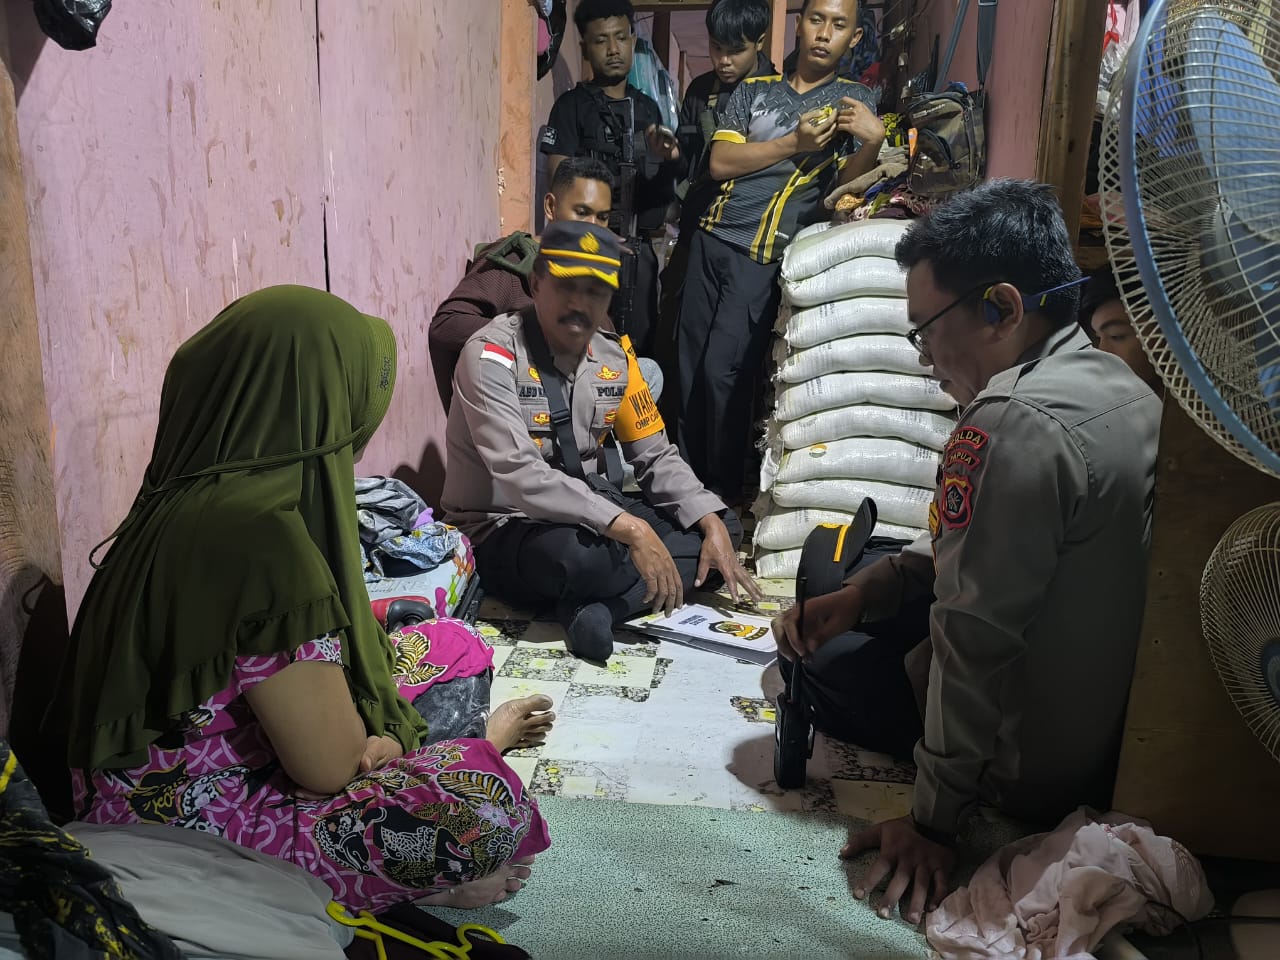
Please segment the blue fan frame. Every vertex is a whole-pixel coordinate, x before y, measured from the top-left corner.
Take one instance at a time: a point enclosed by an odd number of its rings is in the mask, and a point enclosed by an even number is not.
[[[1214,382],[1191,347],[1182,331],[1153,257],[1139,188],[1135,152],[1137,129],[1137,109],[1140,81],[1146,74],[1146,58],[1158,23],[1162,27],[1167,24],[1166,10],[1173,0],[1156,0],[1143,18],[1129,53],[1119,117],[1121,126],[1121,183],[1128,230],[1138,271],[1155,318],[1182,370],[1200,398],[1220,422],[1251,455],[1268,470],[1280,475],[1280,452],[1273,450],[1252,432],[1220,394]]]

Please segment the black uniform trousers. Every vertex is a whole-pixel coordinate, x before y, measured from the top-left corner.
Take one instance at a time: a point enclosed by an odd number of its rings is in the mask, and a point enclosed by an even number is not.
[[[762,368],[780,302],[779,264],[760,264],[700,229],[692,239],[678,333],[680,405],[677,423],[680,452],[706,487],[730,501],[741,497]]]
[[[838,740],[900,758],[909,758],[923,733],[923,707],[906,664],[909,655],[923,653],[922,644],[928,645],[930,597],[907,603],[892,618],[865,625],[858,631],[849,631],[829,641],[798,666],[803,672],[801,700],[815,728]],[[879,559],[886,551],[896,553],[902,545],[886,543],[883,549],[867,549],[854,571]],[[787,681],[796,664],[779,657],[779,667]]]
[[[647,609],[643,599],[648,588],[630,559],[628,547],[578,525],[543,523],[517,518],[506,522],[474,547],[477,566],[483,588],[509,603],[539,610],[554,602],[573,609],[591,602],[602,602],[610,609],[615,623],[632,618]],[[651,525],[672,556],[687,593],[692,590],[703,542],[700,530],[683,528],[667,511],[656,509],[640,498],[624,495],[622,509]],[[721,514],[735,549],[741,542],[744,528],[733,510]]]
[[[657,320],[654,334],[653,357],[673,383],[679,383],[679,320],[693,236],[698,230],[697,217],[687,217],[681,220],[679,235],[675,244],[668,253],[667,262],[660,275]],[[658,402],[663,417],[674,425],[678,423],[680,410],[680,390],[668,391]]]

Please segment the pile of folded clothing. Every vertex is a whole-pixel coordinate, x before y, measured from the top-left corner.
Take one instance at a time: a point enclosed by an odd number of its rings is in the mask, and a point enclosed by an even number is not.
[[[412,488],[398,479],[386,477],[356,478],[355,486],[364,576],[371,599],[399,596],[419,596],[428,600],[437,615],[456,615],[463,611],[464,601],[473,592],[474,558],[470,542],[458,529],[434,519],[431,510]]]

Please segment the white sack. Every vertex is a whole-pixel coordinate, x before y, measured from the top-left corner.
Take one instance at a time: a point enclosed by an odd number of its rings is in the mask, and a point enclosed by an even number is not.
[[[777,378],[785,382],[798,383],[831,373],[868,371],[891,372],[916,376],[928,374],[932,369],[921,365],[919,352],[902,336],[868,334],[841,338],[800,350],[790,349],[784,340],[775,341],[774,360],[778,367]]]
[[[820,524],[852,524],[855,514],[840,511],[801,508],[797,509],[785,508],[774,505],[766,515],[759,520],[752,536],[753,543],[760,550],[787,550],[801,547],[809,533]],[[873,535],[905,540],[915,540],[922,531],[915,528],[878,521]]]
[[[818,479],[865,479],[921,487],[932,487],[936,482],[937,468],[940,460],[938,452],[929,448],[892,438],[864,438],[858,437],[811,445],[802,449],[785,451],[779,461],[775,479],[779,483],[795,483]]]
[[[842,511],[856,511],[864,498],[870,497],[875,501],[879,516],[884,522],[918,528],[927,528],[929,505],[935,496],[935,487],[917,487],[858,479],[828,479],[786,484],[778,483],[773,486],[769,494],[773,502],[781,506],[796,508],[802,507]]]
[[[802,233],[788,245],[782,261],[781,274],[785,281],[795,281],[815,276],[841,263],[856,257],[872,256],[894,258],[897,243],[910,227],[909,221],[880,220],[856,221],[839,225],[823,232],[807,236]]]
[[[864,334],[887,334],[905,337],[910,328],[908,317],[907,300],[894,297],[858,297],[801,309],[782,308],[776,330],[792,348],[798,350],[812,347],[845,337]]]
[[[869,404],[861,404],[822,411],[787,423],[770,422],[769,440],[771,445],[775,437],[784,449],[793,450],[853,437],[881,437],[896,438],[941,451],[955,426],[955,416],[924,410],[912,410]]]
[[[863,296],[906,297],[906,274],[891,257],[864,256],[843,262],[815,276],[795,281],[783,281],[783,297],[794,307],[805,307]]]
[[[820,411],[863,404],[902,408],[915,411],[948,411],[956,408],[956,402],[942,390],[937,381],[931,377],[877,372],[856,372],[831,374],[800,383],[781,385],[777,392],[774,415],[783,422],[790,422]]]

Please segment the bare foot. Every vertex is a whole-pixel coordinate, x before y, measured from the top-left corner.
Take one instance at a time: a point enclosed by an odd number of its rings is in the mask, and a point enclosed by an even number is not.
[[[420,905],[444,907],[459,909],[477,909],[504,901],[512,894],[517,893],[524,887],[530,876],[534,857],[530,856],[520,860],[514,860],[504,864],[495,872],[485,877],[464,883],[416,901]]]
[[[556,715],[549,710],[554,704],[549,697],[540,694],[505,702],[492,711],[487,726],[486,738],[504,753],[510,750],[543,745]]]

